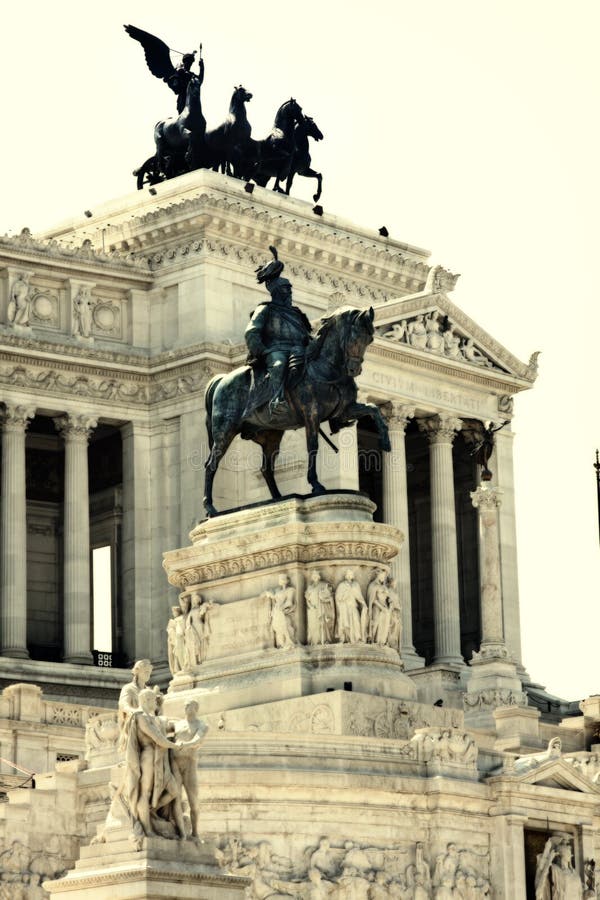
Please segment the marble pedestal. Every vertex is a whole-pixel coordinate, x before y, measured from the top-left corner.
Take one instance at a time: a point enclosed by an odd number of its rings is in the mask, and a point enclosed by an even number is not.
[[[166,703],[167,714],[179,713],[187,696],[199,698],[203,714],[336,690],[351,690],[403,700],[416,700],[416,687],[405,673],[398,650],[369,643],[331,643],[315,646],[306,645],[307,627],[305,592],[311,572],[318,570],[334,591],[351,568],[364,598],[376,568],[388,570],[404,537],[397,528],[372,521],[375,506],[366,496],[350,490],[315,496],[295,496],[229,513],[204,521],[191,532],[192,546],[163,554],[169,582],[184,591],[200,591],[204,600],[213,602],[206,656],[201,665],[185,667],[173,677]],[[281,576],[288,575],[295,599],[290,617],[294,634],[293,646],[277,649],[270,618],[271,604],[264,592],[276,590]]]
[[[45,882],[43,886],[52,897],[73,900],[166,900],[203,897],[209,900],[235,900],[242,897],[248,879],[221,874],[215,863],[213,842],[176,841],[159,838],[144,839],[139,851],[131,840],[129,829],[113,830],[106,842],[83,847],[77,865],[63,878]]]

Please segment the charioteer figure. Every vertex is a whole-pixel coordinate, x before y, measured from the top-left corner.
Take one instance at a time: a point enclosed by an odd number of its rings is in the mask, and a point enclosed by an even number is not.
[[[274,259],[256,271],[258,284],[264,284],[271,295],[271,300],[260,304],[253,313],[244,335],[249,352],[247,361],[253,370],[253,383],[244,415],[248,415],[260,406],[269,403],[269,409],[272,415],[283,400],[287,377],[293,370],[304,366],[306,350],[311,338],[312,327],[306,315],[297,307],[292,304],[292,286],[288,279],[281,276],[284,265],[278,258],[276,249],[270,246]]]

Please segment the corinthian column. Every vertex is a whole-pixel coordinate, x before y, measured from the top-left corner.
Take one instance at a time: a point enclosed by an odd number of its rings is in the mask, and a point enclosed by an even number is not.
[[[413,642],[409,531],[406,466],[405,431],[408,420],[414,416],[415,408],[392,401],[383,410],[388,426],[392,452],[383,454],[383,494],[385,522],[399,528],[404,536],[404,542],[399,554],[392,563],[392,576],[396,579],[397,591],[402,607],[402,646],[401,655],[407,669],[418,668],[424,665],[424,659],[417,655]]]
[[[478,509],[480,549],[481,579],[480,597],[481,611],[481,628],[482,632],[481,649],[482,655],[506,656],[504,636],[501,578],[498,531],[498,512],[501,502],[501,490],[490,486],[486,481],[470,494],[474,508]]]
[[[27,604],[26,589],[27,567],[25,439],[28,422],[35,412],[33,407],[5,404],[5,411],[1,414],[2,428],[1,542],[2,591],[0,601],[1,643],[2,655],[19,658],[28,658],[27,641]]]
[[[88,466],[87,447],[91,430],[98,424],[91,416],[70,414],[55,419],[55,424],[65,442],[64,536],[64,662],[92,664],[92,656],[90,650],[91,632],[89,506]]]
[[[419,420],[419,426],[428,437],[430,448],[431,513],[435,652],[434,663],[463,665],[460,642],[460,613],[456,524],[452,447],[455,435],[462,423],[459,418],[441,414]]]

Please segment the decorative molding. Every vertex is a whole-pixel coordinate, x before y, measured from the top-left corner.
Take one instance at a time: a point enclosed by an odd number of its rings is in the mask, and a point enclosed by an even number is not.
[[[115,249],[105,253],[94,248],[90,239],[85,239],[80,246],[73,247],[54,239],[46,241],[34,238],[28,228],[23,228],[20,234],[14,236],[0,235],[0,251],[24,251],[28,254],[44,257],[55,260],[73,260],[77,262],[91,262],[105,266],[142,271],[148,272],[147,264],[131,256]]]
[[[523,707],[527,706],[527,697],[526,693],[517,691],[488,688],[474,693],[465,693],[463,697],[463,701],[465,709],[470,709],[477,708],[482,709],[486,707],[495,708],[511,706],[516,706]]]

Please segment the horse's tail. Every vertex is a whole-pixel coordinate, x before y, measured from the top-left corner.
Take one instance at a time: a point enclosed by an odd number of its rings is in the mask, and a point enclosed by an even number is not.
[[[212,451],[214,441],[212,429],[212,409],[214,392],[223,377],[222,375],[215,375],[209,382],[206,388],[205,395],[206,426],[208,439],[209,451]]]

